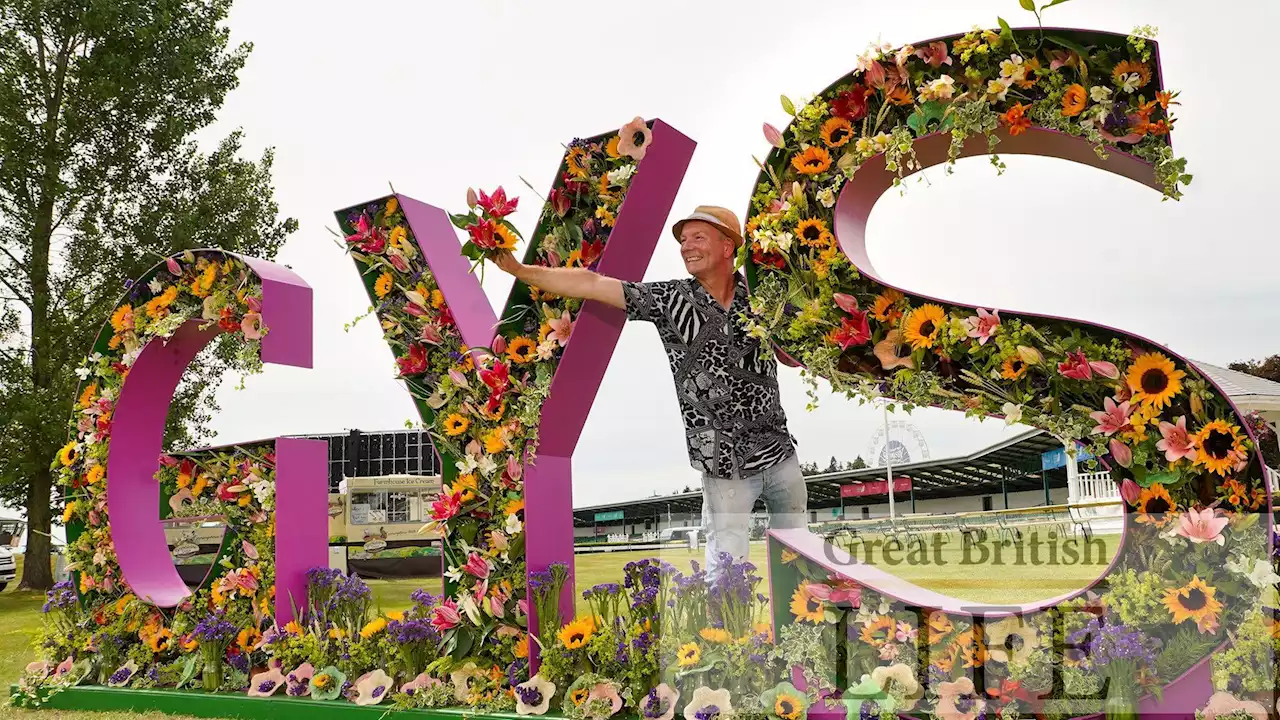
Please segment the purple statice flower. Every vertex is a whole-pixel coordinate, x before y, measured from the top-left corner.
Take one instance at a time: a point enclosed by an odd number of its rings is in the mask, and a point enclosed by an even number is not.
[[[544,587],[550,587],[553,583],[552,574],[548,571],[539,571],[528,574],[528,587],[531,591],[540,589]]]
[[[427,642],[438,643],[441,639],[437,630],[427,619],[407,619],[402,621],[392,620],[387,624],[387,636],[400,645],[417,642]]]
[[[527,669],[527,659],[521,658],[511,663],[508,667],[506,673],[508,684],[514,687],[517,685]]]
[[[278,683],[274,680],[268,679],[259,683],[257,690],[261,693],[269,693],[273,691]]]
[[[859,716],[860,720],[878,720],[881,711],[878,703],[871,701],[864,701],[861,706]]]
[[[615,655],[615,661],[622,665],[625,665],[629,663],[630,659],[628,651],[628,644],[625,639],[618,643],[617,649]]]
[[[198,623],[192,634],[196,639],[202,643],[224,644],[234,639],[238,632],[238,628],[226,620],[223,614],[210,613]]]
[[[642,653],[646,652],[655,643],[652,634],[648,631],[644,631],[632,640],[632,645],[635,650]]]
[[[62,610],[74,608],[78,605],[78,598],[73,584],[69,581],[64,581],[56,584],[47,592],[46,601],[42,608],[42,612],[47,613],[53,610]]]
[[[146,674],[147,679],[153,682],[159,682],[159,670],[158,666],[152,665],[148,670]]]
[[[715,705],[707,705],[695,712],[694,716],[696,720],[717,720],[720,714],[720,708]]]
[[[342,575],[341,571],[335,568],[321,567],[314,567],[307,571],[307,581],[309,586],[314,589],[327,588],[332,588],[338,583],[338,579]]]
[[[643,717],[648,718],[657,718],[666,714],[670,707],[670,701],[658,693],[656,688],[650,690],[644,701],[641,709]]]
[[[386,686],[379,686],[375,687],[371,694],[371,697],[378,698],[382,696],[386,689]]]
[[[1078,646],[1088,667],[1095,668],[1102,668],[1115,661],[1131,661],[1154,668],[1159,643],[1140,631],[1119,623],[1110,623],[1104,624],[1097,618],[1092,618],[1086,627],[1071,634],[1067,641]]]
[[[249,658],[245,653],[236,652],[228,659],[228,663],[234,668],[239,671],[247,674],[249,671]]]
[[[536,687],[526,687],[517,685],[513,688],[521,703],[527,706],[536,706],[541,704],[543,700],[543,696],[540,690]]]
[[[343,580],[341,584],[337,587],[334,597],[334,602],[358,602],[371,596],[371,589],[356,575],[350,575]]]
[[[116,685],[122,685],[128,681],[132,675],[133,671],[131,668],[126,665],[121,667],[112,674],[109,679],[109,684]]]

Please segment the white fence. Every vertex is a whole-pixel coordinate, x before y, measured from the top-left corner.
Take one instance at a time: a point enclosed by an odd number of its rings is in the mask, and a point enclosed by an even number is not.
[[[1078,498],[1080,502],[1115,499],[1120,497],[1118,484],[1113,481],[1109,472],[1096,472],[1094,473],[1082,473],[1077,476],[1079,494]],[[1273,468],[1267,468],[1267,473],[1273,495],[1280,494],[1280,472]]]

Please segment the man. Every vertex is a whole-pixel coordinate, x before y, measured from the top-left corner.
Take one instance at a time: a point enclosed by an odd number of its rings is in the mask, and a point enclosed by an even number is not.
[[[707,564],[718,571],[715,559],[724,551],[740,562],[749,556],[748,531],[754,501],[763,496],[773,528],[802,528],[807,520],[807,491],[780,400],[775,357],[760,341],[747,335],[738,317],[748,311],[746,280],[732,268],[737,249],[744,242],[736,214],[725,208],[699,205],[692,214],[672,227],[690,278],[649,283],[624,282],[581,268],[550,268],[523,265],[509,252],[495,258],[499,267],[525,283],[552,294],[594,300],[625,310],[628,319],[652,322],[656,326],[670,362],[686,432],[689,459],[693,467],[703,473],[704,525],[708,533]]]

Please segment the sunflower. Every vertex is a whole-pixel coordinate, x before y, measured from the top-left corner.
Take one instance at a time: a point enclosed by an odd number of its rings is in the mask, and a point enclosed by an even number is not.
[[[443,293],[438,289],[430,291],[430,303],[434,309],[441,309],[444,305],[444,298]]]
[[[1023,377],[1027,373],[1028,366],[1018,355],[1012,355],[1004,360],[1001,367],[1001,376],[1006,379],[1017,380]]]
[[[504,515],[514,515],[524,510],[525,504],[523,498],[512,500],[506,503],[504,507]]]
[[[615,224],[616,218],[613,212],[604,206],[598,206],[594,216],[599,219],[602,225],[606,227],[611,227]]]
[[[1077,116],[1083,112],[1087,105],[1088,98],[1088,94],[1085,88],[1079,84],[1073,84],[1068,86],[1062,98],[1062,116],[1071,117]]]
[[[247,653],[251,651],[261,638],[261,633],[255,628],[246,628],[241,630],[237,637],[236,644],[242,651]]]
[[[511,340],[507,347],[506,352],[507,356],[513,361],[520,364],[528,363],[536,358],[537,350],[537,345],[532,339],[522,336]]]
[[[1151,487],[1142,489],[1137,504],[1138,516],[1136,522],[1149,524],[1161,529],[1173,519],[1173,514],[1177,509],[1177,505],[1172,499],[1167,489],[1161,483],[1154,483]]]
[[[935,345],[942,328],[947,322],[945,311],[939,306],[935,304],[927,304],[911,310],[907,315],[904,322],[904,338],[914,349],[931,348]]]
[[[93,383],[85,388],[78,400],[78,407],[82,408],[86,408],[94,402],[94,399],[97,392],[97,383]]]
[[[510,250],[515,248],[518,241],[518,237],[507,225],[499,223],[495,227],[494,232],[495,238],[498,242],[496,246],[500,249]]]
[[[885,615],[876,616],[865,623],[860,632],[861,641],[878,648],[886,644],[893,635],[896,625],[892,617]]]
[[[802,244],[808,247],[825,247],[830,243],[831,235],[828,226],[822,219],[814,218],[801,220],[796,227],[796,235],[800,240]]]
[[[381,632],[386,629],[387,623],[386,618],[378,617],[365,624],[359,632],[361,638],[368,639]]]
[[[474,473],[467,473],[457,477],[450,488],[451,492],[461,493],[460,502],[465,503],[474,500],[478,483]]]
[[[407,230],[403,225],[398,225],[390,231],[388,238],[389,243],[392,247],[399,248],[407,241]]]
[[[490,454],[495,454],[507,449],[507,426],[499,426],[485,434],[482,439],[486,452]]]
[[[1191,619],[1198,624],[1211,623],[1215,620],[1223,607],[1222,603],[1214,598],[1216,589],[1207,585],[1196,576],[1191,582],[1180,588],[1171,588],[1165,591],[1163,602],[1171,614],[1173,624],[1179,624]]]
[[[1126,76],[1132,74],[1137,74],[1139,77],[1139,82],[1137,87],[1141,88],[1147,85],[1151,79],[1151,72],[1145,63],[1128,60],[1124,60],[1117,64],[1113,70],[1112,77],[1115,82],[1122,84]]]
[[[470,424],[470,419],[458,413],[453,413],[444,419],[444,429],[447,435],[452,436],[456,436],[460,435],[466,431]]]
[[[619,158],[622,156],[619,152],[618,147],[620,140],[620,136],[613,136],[608,142],[605,149],[607,155],[611,158]]]
[[[119,333],[132,328],[132,308],[130,304],[125,304],[116,309],[112,315],[111,320],[111,324],[115,332]]]
[[[567,267],[583,267],[581,248],[576,248],[570,252],[565,261],[564,266]]]
[[[69,466],[73,464],[77,458],[77,453],[76,451],[77,445],[76,441],[70,441],[59,450],[58,457],[60,463],[64,466]]]
[[[963,667],[972,668],[985,664],[987,655],[983,640],[983,634],[979,628],[974,627],[958,635],[955,642],[963,659]]]
[[[801,584],[793,594],[790,606],[791,612],[796,616],[797,620],[817,624],[823,621],[825,617],[825,602],[809,593],[807,584]]]
[[[848,143],[852,138],[852,126],[848,119],[840,117],[832,117],[823,124],[820,131],[823,142],[829,147],[840,147]]]
[[[1201,428],[1194,437],[1196,444],[1200,450],[1194,462],[1221,476],[1225,475],[1246,453],[1238,427],[1221,420],[1214,420]]]
[[[590,173],[588,166],[587,152],[580,146],[576,146],[571,148],[566,159],[567,166],[569,173],[578,178],[587,178]]]
[[[594,619],[588,616],[565,625],[558,633],[558,637],[565,648],[571,650],[583,647],[593,636],[595,629]]]
[[[792,158],[792,165],[799,173],[807,175],[816,175],[826,171],[832,165],[831,157],[827,150],[812,145],[803,152],[796,155]]]
[[[881,323],[892,323],[901,317],[901,311],[895,308],[896,304],[904,298],[903,294],[897,290],[889,289],[874,298],[872,309],[872,317]]]
[[[787,720],[796,720],[803,714],[805,709],[803,701],[798,697],[789,693],[783,692],[777,695],[774,705],[774,712],[777,717]]]
[[[721,628],[712,628],[708,627],[701,630],[699,634],[703,639],[714,644],[724,644],[731,641],[732,637],[729,632]]]
[[[1182,390],[1182,382],[1185,372],[1176,369],[1173,361],[1159,353],[1148,353],[1141,356],[1130,368],[1126,377],[1127,384],[1132,392],[1134,401],[1148,404],[1160,409],[1167,407]]]
[[[390,215],[396,212],[398,208],[398,199],[393,196],[387,202],[384,213],[386,215]]]
[[[89,469],[85,480],[86,484],[92,485],[102,480],[105,474],[105,468],[101,465],[96,465]]]
[[[690,642],[678,648],[677,657],[679,666],[684,667],[694,666],[699,662],[701,655],[699,646],[695,642]]]
[[[794,562],[798,559],[799,555],[793,551],[784,548],[781,552],[781,562],[784,564],[789,564]]]
[[[587,688],[583,687],[580,687],[573,690],[569,693],[569,699],[575,706],[579,706],[588,699],[589,692]]]
[[[393,284],[393,277],[392,273],[388,271],[384,271],[375,281],[374,288],[376,296],[380,299],[385,298],[391,291]]]

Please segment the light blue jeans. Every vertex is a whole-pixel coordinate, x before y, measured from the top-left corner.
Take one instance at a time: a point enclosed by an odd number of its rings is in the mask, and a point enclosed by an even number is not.
[[[749,532],[752,510],[757,499],[763,497],[770,517],[769,528],[774,529],[789,529],[806,527],[808,519],[807,489],[797,456],[793,454],[790,458],[768,469],[742,477],[720,478],[703,474],[703,508],[702,523],[707,535],[706,556],[708,572],[714,574],[717,569],[716,557],[722,552],[728,552],[736,563],[747,559],[749,552]]]

